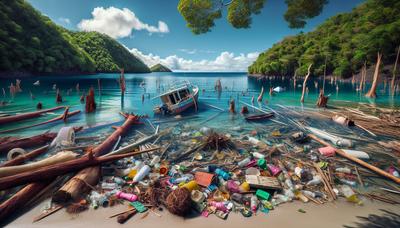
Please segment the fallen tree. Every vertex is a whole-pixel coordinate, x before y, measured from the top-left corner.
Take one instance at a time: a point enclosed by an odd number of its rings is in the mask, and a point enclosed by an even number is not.
[[[100,167],[91,167],[82,170],[78,173],[60,188],[53,196],[53,201],[60,203],[65,203],[71,200],[76,200],[84,193],[90,190],[90,185],[96,185],[99,179],[100,175]],[[92,152],[95,157],[98,157],[111,152],[114,146],[119,140],[121,136],[125,135],[132,125],[138,122],[141,117],[134,115],[129,115],[121,113],[126,119],[125,123],[120,127],[113,127],[116,129],[105,141],[95,148],[94,148]]]
[[[30,137],[14,140],[0,144],[0,154],[4,153],[8,153],[10,149],[17,148],[22,148],[24,149],[43,145],[53,140],[57,135],[56,133],[45,133],[43,134],[38,135],[31,137]]]
[[[11,176],[5,177],[0,179],[0,190],[4,190],[21,185],[33,182],[38,182],[48,180],[72,172],[94,166],[100,165],[100,164],[117,160],[127,157],[134,156],[144,153],[158,150],[161,148],[157,147],[155,148],[122,154],[102,157],[94,157],[93,151],[86,155],[77,159],[72,160],[59,164],[52,165],[40,168],[34,171],[25,172]],[[83,172],[84,170],[80,171]]]

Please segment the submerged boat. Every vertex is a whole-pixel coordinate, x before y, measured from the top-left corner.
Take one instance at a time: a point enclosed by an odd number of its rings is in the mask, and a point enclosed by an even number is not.
[[[259,121],[268,119],[273,117],[274,115],[273,113],[269,113],[267,114],[259,114],[255,115],[247,116],[244,118],[248,121]]]
[[[158,114],[178,114],[192,107],[197,108],[199,89],[198,87],[191,84],[185,81],[185,82],[178,83],[173,86],[169,88],[168,92],[162,94],[158,96],[161,100],[162,104],[154,108],[154,112]]]

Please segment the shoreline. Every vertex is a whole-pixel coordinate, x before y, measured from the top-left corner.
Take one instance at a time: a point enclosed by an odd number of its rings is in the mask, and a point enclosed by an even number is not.
[[[306,204],[299,201],[283,204],[265,214],[259,211],[256,216],[245,218],[239,213],[231,213],[225,221],[212,214],[207,218],[200,215],[195,217],[185,218],[178,217],[171,214],[165,209],[161,212],[157,211],[161,218],[150,212],[147,217],[143,218],[143,214],[138,214],[122,225],[116,222],[116,218],[107,218],[111,215],[126,210],[126,206],[120,205],[112,207],[87,210],[76,215],[70,215],[63,209],[35,223],[31,223],[33,219],[40,214],[41,208],[45,207],[45,202],[38,205],[4,227],[51,227],[58,226],[64,227],[68,226],[85,228],[90,227],[105,227],[136,226],[142,228],[162,226],[166,228],[180,227],[201,228],[228,227],[232,228],[257,227],[324,227],[328,228],[332,227],[343,227],[343,225],[354,226],[356,222],[363,222],[355,216],[368,217],[369,214],[380,215],[384,213],[381,209],[387,210],[396,213],[398,212],[398,206],[375,201],[365,200],[363,207],[347,202],[342,197],[339,201],[317,205],[311,202]],[[297,209],[303,209],[307,213],[300,213]]]

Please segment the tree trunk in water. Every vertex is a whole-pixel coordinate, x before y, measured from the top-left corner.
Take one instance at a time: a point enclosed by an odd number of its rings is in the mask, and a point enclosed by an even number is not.
[[[306,76],[305,77],[303,84],[302,93],[301,100],[300,98],[301,103],[304,103],[304,96],[306,88],[306,84],[308,79],[310,75],[310,72],[312,65],[311,63],[308,68],[308,72]]]
[[[259,96],[258,97],[257,101],[260,102],[262,102],[263,97],[264,93],[264,88],[263,85]]]
[[[374,74],[373,82],[371,87],[369,91],[365,96],[371,98],[376,98],[376,91],[379,75],[380,66],[381,62],[382,54],[381,55],[378,51],[377,61]]]
[[[94,94],[94,90],[95,89],[91,88],[90,87],[88,95],[86,97],[86,102],[85,109],[86,113],[90,113],[94,111],[95,111],[96,107],[95,98],[94,96],[95,92]]]
[[[400,51],[400,47],[399,45],[397,52],[396,60],[394,66],[392,79],[391,83],[391,87],[392,95],[394,95],[395,91],[395,85],[397,65],[399,57]]]

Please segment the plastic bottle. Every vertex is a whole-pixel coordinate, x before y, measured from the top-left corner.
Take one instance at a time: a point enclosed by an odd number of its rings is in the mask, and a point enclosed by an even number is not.
[[[253,152],[252,154],[254,158],[259,159],[264,159],[265,157],[265,155],[258,152]]]
[[[250,186],[248,182],[243,182],[240,186],[239,188],[241,192],[246,192],[250,191]]]
[[[115,183],[119,185],[124,185],[125,183],[125,182],[122,178],[118,177],[113,177],[114,184]]]
[[[334,143],[338,146],[343,147],[353,147],[353,142],[351,140],[345,139],[341,139],[337,141]]]
[[[144,165],[138,172],[134,177],[133,180],[134,183],[136,183],[140,181],[149,174],[151,170],[150,166],[146,165]]]
[[[311,185],[309,186],[316,185],[317,185],[321,183],[322,182],[322,178],[318,175],[313,176],[313,179],[306,183],[308,184],[305,185]]]
[[[119,186],[115,183],[110,183],[104,182],[101,184],[101,188],[105,190],[113,190],[117,188]]]
[[[224,203],[223,202],[219,202],[213,201],[209,204],[212,206],[213,206],[219,210],[224,212],[228,212],[228,210]]]
[[[238,166],[240,167],[244,167],[248,165],[251,161],[251,160],[249,157],[242,160],[243,161],[238,162]]]
[[[364,204],[362,202],[357,196],[352,189],[352,188],[346,185],[342,185],[340,188],[341,193],[346,197],[347,201],[355,203],[359,205],[360,205]]]
[[[358,184],[354,181],[352,181],[344,179],[338,179],[344,184],[346,184],[354,187],[355,186]]]
[[[280,174],[282,170],[278,167],[271,164],[267,164],[267,166],[269,170],[273,176],[276,176]]]
[[[263,159],[259,159],[257,162],[258,167],[261,169],[266,169],[267,167],[266,160],[262,158]]]
[[[125,199],[131,202],[133,202],[137,200],[138,198],[135,194],[125,193],[121,191],[118,191],[116,194],[117,197],[121,199]]]
[[[243,202],[243,198],[242,194],[237,193],[233,193],[231,196],[231,200],[232,200],[240,204],[244,203]]]
[[[187,188],[190,192],[196,189],[198,189],[198,185],[196,181],[193,180],[181,186]]]
[[[218,167],[215,171],[216,174],[221,177],[225,180],[228,180],[230,178],[230,174],[219,168]]]
[[[351,169],[344,167],[338,167],[340,168],[336,168],[335,171],[341,173],[351,174]]]
[[[256,195],[252,195],[251,197],[250,204],[251,209],[254,214],[257,210],[259,201]]]
[[[238,184],[233,180],[228,180],[227,183],[227,190],[228,188],[229,192],[236,193],[240,192],[240,188]]]
[[[126,176],[127,175],[129,175],[132,170],[136,170],[136,171],[140,169],[144,164],[142,161],[137,160],[136,162],[135,160],[135,165],[133,167],[125,169],[126,170],[123,170],[122,174]]]
[[[158,163],[159,163],[161,159],[160,156],[154,156],[150,163],[150,166],[154,166]]]

